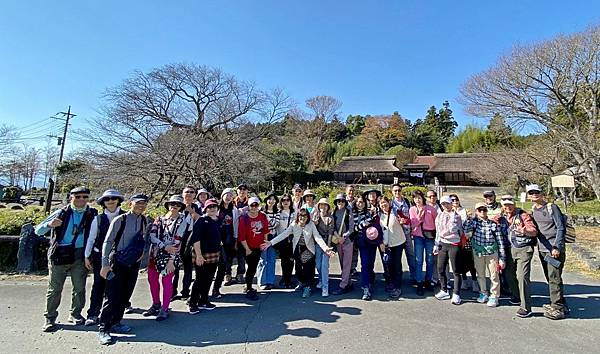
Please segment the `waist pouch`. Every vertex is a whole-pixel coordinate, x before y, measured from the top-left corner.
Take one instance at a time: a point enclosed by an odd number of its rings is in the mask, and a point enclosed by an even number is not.
[[[116,251],[113,256],[113,261],[119,263],[128,267],[135,265],[142,256],[144,251],[145,245],[145,241],[143,236],[141,232],[138,232],[130,242],[124,249]]]
[[[64,265],[71,264],[75,262],[75,248],[73,244],[63,245],[58,245],[58,244],[49,250],[50,255],[49,256],[50,261],[54,265]]]

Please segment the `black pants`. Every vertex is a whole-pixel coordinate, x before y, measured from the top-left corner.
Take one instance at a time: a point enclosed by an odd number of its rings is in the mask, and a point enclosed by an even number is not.
[[[94,316],[96,317],[100,315],[100,313],[105,295],[106,285],[106,280],[100,276],[101,264],[101,253],[99,252],[92,251],[91,256],[93,271],[93,283],[91,291],[90,302],[89,308],[87,312],[87,316],[90,317]]]
[[[251,289],[253,281],[261,255],[261,249],[251,249],[252,252],[248,255],[246,255],[245,260],[247,266],[245,278],[246,285],[246,289]]]
[[[392,247],[389,248],[389,259],[387,265],[389,272],[389,281],[396,289],[400,289],[401,287],[403,271],[402,266],[402,255],[405,248],[407,244],[403,244],[398,246]]]
[[[190,304],[197,305],[202,305],[208,303],[208,294],[219,263],[205,263],[201,266],[195,266],[196,277],[192,287],[190,300]]]
[[[379,250],[380,258],[382,262],[383,266],[383,273],[384,279],[386,284],[389,284],[392,280],[390,273],[389,264],[390,263],[387,263],[383,262],[383,259],[385,252],[382,252],[380,248]],[[375,279],[374,280],[373,278],[372,283],[374,283]],[[373,275],[375,275],[374,272]]]
[[[136,284],[140,264],[138,263],[130,267],[117,263],[111,267],[115,277],[106,281],[106,288],[107,298],[103,305],[100,317],[100,324],[99,328],[101,332],[109,332],[113,325],[117,324],[122,320],[124,312],[134,290]]]
[[[281,261],[282,277],[282,282],[287,285],[291,284],[292,280],[292,275],[294,268],[294,258],[293,254],[292,243],[288,240],[284,240],[276,245],[279,255]]]
[[[299,282],[305,286],[311,286],[314,284],[315,270],[315,259],[314,255],[307,263],[302,263],[300,254],[308,248],[298,245],[294,252],[294,256],[296,264],[296,275],[298,278]]]
[[[181,266],[176,268],[174,272],[173,285],[173,290],[172,295],[175,296],[178,294],[178,287],[180,271],[180,268],[183,268],[183,275],[182,284],[181,295],[185,297],[189,296],[190,292],[190,287],[192,283],[193,264],[192,263],[191,252],[184,252],[181,256]]]
[[[461,248],[458,255],[459,261],[460,272],[464,280],[467,276],[467,272],[470,273],[472,281],[477,282],[477,276],[473,258],[473,252],[471,248],[467,249]]]
[[[461,287],[462,282],[462,278],[459,274],[458,261],[458,254],[461,246],[455,245],[457,246],[441,242],[441,248],[438,253],[437,269],[439,274],[440,284],[441,290],[447,291],[448,275],[446,271],[447,266],[450,261],[452,268],[455,273],[454,280],[454,286],[453,293],[459,295]]]
[[[218,265],[217,263],[216,275],[214,281],[213,289],[215,290],[219,290],[221,288],[224,278],[226,274],[227,256],[223,247],[221,249]],[[229,275],[231,275],[231,266],[229,269]]]
[[[223,258],[224,265],[225,275],[232,275],[232,268],[234,259],[236,259],[238,254],[234,244],[228,245],[230,244],[224,244],[223,246],[223,250],[224,260]]]

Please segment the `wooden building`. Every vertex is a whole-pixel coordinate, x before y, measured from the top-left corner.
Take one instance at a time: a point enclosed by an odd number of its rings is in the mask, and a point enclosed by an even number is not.
[[[400,177],[400,169],[395,166],[395,156],[357,156],[353,157],[344,157],[340,163],[333,169],[335,181],[346,183],[370,183],[384,183],[388,184],[394,182],[394,177]]]

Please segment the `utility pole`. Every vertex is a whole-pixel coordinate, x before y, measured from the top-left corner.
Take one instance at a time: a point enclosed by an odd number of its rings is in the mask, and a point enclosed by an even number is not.
[[[71,113],[71,106],[69,106],[67,112],[58,112],[56,115],[51,117],[51,118],[65,121],[64,129],[62,137],[51,135],[48,136],[58,138],[58,143],[61,147],[58,164],[62,164],[67,134],[70,118],[77,116]],[[45,210],[46,214],[50,212],[53,195],[54,190],[55,182],[52,178],[49,178],[49,182],[46,201]]]

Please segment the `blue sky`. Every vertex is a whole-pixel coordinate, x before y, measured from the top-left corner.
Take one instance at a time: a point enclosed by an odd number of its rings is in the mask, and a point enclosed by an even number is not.
[[[395,111],[412,120],[423,117],[428,107],[449,100],[460,125],[479,120],[465,115],[457,101],[460,86],[468,77],[493,65],[498,57],[515,45],[541,40],[558,34],[579,31],[590,25],[600,23],[600,1],[537,1],[529,0],[496,2],[478,1],[203,1],[23,1],[9,0],[0,3],[0,122],[20,127],[42,120],[70,105],[77,116],[73,122],[73,128],[85,127],[85,120],[95,116],[104,89],[117,85],[135,70],[146,71],[167,63],[190,62],[219,67],[241,79],[254,81],[261,88],[282,87],[299,103],[314,95],[332,95],[343,101],[342,114],[388,114]]]

